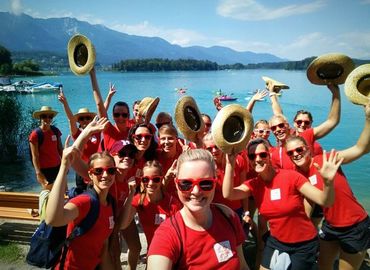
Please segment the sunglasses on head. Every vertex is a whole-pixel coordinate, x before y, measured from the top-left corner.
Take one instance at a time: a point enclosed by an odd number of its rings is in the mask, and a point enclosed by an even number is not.
[[[79,116],[78,121],[84,121],[87,120],[85,121],[90,121],[93,119],[89,116],[82,117],[84,116],[80,117]]]
[[[126,118],[130,115],[127,113],[113,113],[113,115],[116,119],[117,118],[121,116],[124,118]]]
[[[40,117],[42,119],[48,119],[46,118],[50,119],[53,119],[54,115],[45,114],[41,114]]]
[[[105,172],[109,175],[114,175],[116,172],[117,168],[115,167],[98,167],[96,168],[92,168],[88,171],[91,173],[97,176],[99,176],[103,174]]]
[[[211,146],[204,148],[210,152],[216,151],[220,149],[215,145],[211,145]]]
[[[296,152],[298,154],[302,154],[306,149],[307,148],[303,146],[299,146],[301,147],[298,147],[294,149],[287,151],[286,152],[289,157],[293,156],[294,152]]]
[[[254,131],[257,133],[261,134],[265,133],[269,134],[270,132],[270,130],[266,129],[255,129]]]
[[[281,129],[285,128],[285,123],[280,123],[277,125],[271,126],[270,129],[274,132],[277,128],[278,127]]]
[[[298,126],[302,125],[303,122],[306,126],[307,126],[311,125],[311,121],[307,120],[296,120],[295,122]]]
[[[158,128],[156,129],[160,129],[163,125],[170,124],[170,122],[165,122],[163,123],[157,123],[154,125]]]
[[[175,179],[175,181],[177,184],[179,190],[183,192],[185,192],[192,191],[195,185],[196,185],[203,191],[210,191],[214,188],[216,181],[216,179],[212,178],[200,178],[196,179],[189,178],[185,179]]]
[[[249,161],[250,160],[255,160],[258,155],[260,158],[264,158],[263,159],[268,157],[269,155],[269,153],[264,151],[265,152],[253,153],[248,154]]]
[[[135,134],[134,133],[133,138],[140,141],[144,138],[146,140],[150,140],[152,138],[152,134],[146,133],[148,134],[142,133],[144,134]]]
[[[150,181],[150,180],[154,183],[160,183],[162,178],[162,176],[158,176],[156,175],[154,176],[145,176],[141,177],[141,182],[145,184],[149,183]]]

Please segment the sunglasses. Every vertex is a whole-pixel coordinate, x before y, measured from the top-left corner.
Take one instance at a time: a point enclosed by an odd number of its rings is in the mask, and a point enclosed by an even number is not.
[[[260,134],[267,133],[265,134],[270,134],[270,130],[266,129],[254,129],[255,132]]]
[[[220,149],[215,145],[211,145],[211,146],[204,148],[210,152],[216,151]]]
[[[306,124],[304,125],[307,126],[311,125],[311,121],[307,120],[298,120],[294,122],[299,126],[303,125],[302,124],[302,123]]]
[[[141,134],[134,134],[133,137],[135,139],[139,141],[140,141],[144,138],[146,140],[150,140],[152,138],[152,134],[146,133],[148,134],[144,134],[145,133]]]
[[[113,113],[113,115],[116,119],[117,118],[121,116],[124,118],[126,118],[130,115],[127,113]]]
[[[258,153],[252,153],[248,154],[249,161],[250,160],[255,160],[257,156],[258,156],[263,159],[268,157],[269,155],[269,153],[267,152],[260,152]]]
[[[212,123],[205,123],[206,128],[207,127],[211,127],[212,125]]]
[[[302,154],[306,149],[307,148],[303,146],[299,146],[301,147],[298,147],[294,149],[287,151],[286,152],[289,157],[293,156],[294,152],[296,152],[298,154]]]
[[[84,116],[80,117],[79,116],[78,121],[82,121],[80,122],[85,121],[90,121],[93,119],[89,116],[83,117]]]
[[[185,179],[175,179],[176,184],[177,182],[178,188],[179,190],[183,192],[188,192],[192,190],[196,184],[202,191],[210,191],[214,188],[216,181],[216,179],[212,178],[200,178],[196,179],[189,178]]]
[[[280,123],[280,124],[272,126],[270,128],[273,132],[276,131],[277,127],[279,127],[281,129],[285,128],[285,123]]]
[[[171,123],[169,122],[166,122],[162,123],[157,123],[154,125],[158,128],[156,129],[160,129],[163,125],[167,125]]]
[[[136,154],[134,152],[128,151],[121,151],[123,152],[118,152],[117,154],[119,158],[123,158],[127,157],[131,159],[135,159]]]
[[[153,183],[160,183],[162,178],[162,176],[158,176],[157,175],[153,176],[145,176],[141,177],[141,182],[145,184],[149,183],[150,179]]]
[[[48,119],[46,118],[50,119],[53,119],[54,117],[54,115],[42,114],[40,116],[41,119]]]
[[[88,171],[91,173],[97,176],[99,176],[103,174],[105,172],[109,175],[114,175],[116,172],[117,168],[115,167],[98,167],[96,168],[92,168]]]

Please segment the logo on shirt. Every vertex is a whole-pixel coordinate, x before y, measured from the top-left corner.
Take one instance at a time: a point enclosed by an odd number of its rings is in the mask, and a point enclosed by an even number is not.
[[[157,214],[156,213],[155,218],[154,224],[157,225],[161,224],[166,218],[166,215],[164,214]]]
[[[218,260],[218,262],[224,262],[230,259],[233,255],[231,248],[230,242],[227,239],[226,241],[215,243],[213,248],[214,248],[215,253]]]
[[[93,135],[90,139],[91,142],[93,143],[97,141],[97,139],[95,135]]]
[[[272,189],[270,194],[271,198],[271,201],[278,200],[282,199],[281,198],[281,193],[280,188],[276,189]]]
[[[315,175],[313,175],[309,177],[309,180],[312,185],[316,185],[317,183],[317,176]]]
[[[57,141],[57,136],[56,135],[52,135],[51,137],[52,141]]]
[[[115,221],[114,223],[114,218],[115,217],[111,216],[109,218],[109,229],[113,229],[114,227]]]

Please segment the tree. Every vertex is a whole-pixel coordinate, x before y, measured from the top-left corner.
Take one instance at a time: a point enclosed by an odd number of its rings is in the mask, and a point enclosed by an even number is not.
[[[12,63],[11,54],[9,50],[4,47],[0,45],[0,74],[6,75],[10,73],[11,73],[12,67]]]

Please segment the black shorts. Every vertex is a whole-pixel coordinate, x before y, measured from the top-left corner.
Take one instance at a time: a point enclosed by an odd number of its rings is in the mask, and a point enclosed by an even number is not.
[[[335,227],[328,225],[324,219],[319,235],[320,239],[324,241],[338,241],[341,248],[344,252],[352,254],[363,251],[370,248],[370,219],[368,216],[366,219],[360,222],[350,226],[344,227]]]
[[[42,173],[43,173],[45,177],[48,182],[48,184],[53,184],[57,176],[59,171],[60,165],[59,165],[55,167],[46,168],[42,168],[40,169]]]
[[[270,268],[271,259],[275,250],[278,250],[280,254],[284,252],[288,254],[290,258],[291,263],[290,270],[309,270],[316,269],[317,259],[317,253],[319,246],[318,238],[316,236],[314,239],[306,241],[295,243],[284,243],[269,235],[265,244],[261,265],[269,270]]]

